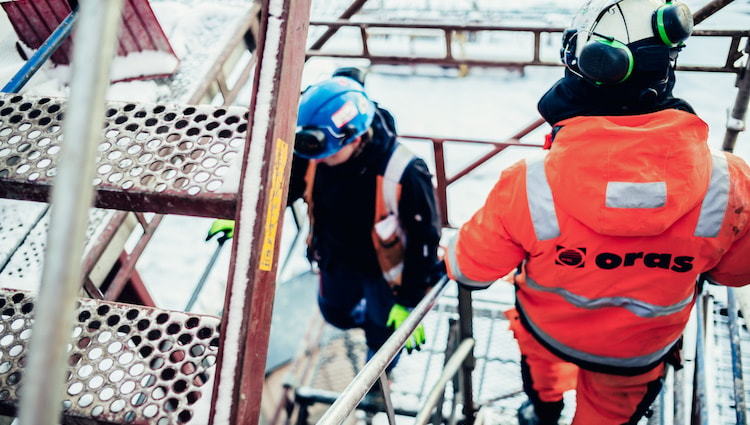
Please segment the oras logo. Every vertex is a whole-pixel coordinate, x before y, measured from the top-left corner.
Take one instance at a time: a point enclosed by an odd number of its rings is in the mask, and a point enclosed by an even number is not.
[[[691,256],[675,256],[670,253],[655,253],[633,252],[622,255],[604,252],[597,255],[595,261],[598,267],[604,269],[615,269],[619,267],[631,267],[636,265],[640,265],[649,268],[658,268],[671,270],[677,272],[689,272],[693,267],[692,262],[695,258]]]
[[[649,268],[659,268],[681,273],[687,272],[692,270],[694,257],[690,256],[680,256],[669,253],[630,252],[622,254],[606,252],[595,255],[594,262],[597,268],[607,270],[611,270],[623,267],[630,267],[637,266]],[[581,268],[586,266],[586,248],[569,248],[557,245],[556,248],[555,264],[562,266],[573,268]]]
[[[556,257],[555,262],[556,264],[575,268],[582,268],[585,264],[586,248],[568,248],[561,246],[556,246]]]

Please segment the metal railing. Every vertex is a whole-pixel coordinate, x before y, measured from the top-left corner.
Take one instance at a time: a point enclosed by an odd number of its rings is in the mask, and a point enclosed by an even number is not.
[[[488,25],[452,25],[432,23],[355,22],[346,20],[362,7],[364,0],[353,1],[351,7],[338,20],[309,22],[311,27],[326,27],[325,33],[307,51],[307,58],[322,57],[345,59],[367,59],[371,64],[463,66],[518,68],[522,69],[526,66],[560,66],[559,61],[545,60],[544,41],[553,33],[561,33],[564,28],[508,27]],[[663,391],[659,399],[659,416],[652,418],[662,425],[670,424],[679,425],[687,423],[688,415],[693,415],[692,423],[707,423],[710,415],[708,407],[717,397],[710,385],[712,361],[710,347],[714,324],[710,319],[712,311],[707,308],[712,299],[710,294],[702,293],[696,303],[697,328],[693,337],[696,346],[694,370],[690,376],[695,379],[693,395],[684,391],[687,372],[667,368],[665,388],[674,387],[675,391]],[[451,227],[448,217],[447,187],[511,146],[538,147],[542,145],[520,143],[522,138],[545,124],[542,119],[537,119],[504,142],[488,142],[405,135],[399,137],[404,140],[427,141],[433,144],[438,203],[440,207],[444,226]],[[750,90],[750,61],[741,61],[750,51],[750,30],[706,30],[696,29],[691,37],[709,37],[726,39],[729,45],[722,62],[714,65],[679,65],[677,69],[683,71],[735,73],[739,90],[734,107],[728,120],[724,150],[731,151],[739,131],[743,131]],[[411,320],[397,331],[349,385],[317,424],[325,425],[342,423],[362,399],[366,391],[379,379],[384,382],[384,369],[427,311],[420,309],[421,315],[412,313]],[[466,43],[465,34],[511,32],[528,32],[533,47],[528,59],[524,60],[478,57],[455,53],[455,46]],[[377,36],[389,33],[409,35],[409,31],[426,34],[435,39],[442,39],[443,54],[428,57],[411,53],[404,55],[382,55],[374,53],[377,49],[372,43]],[[734,390],[738,424],[747,424],[745,394],[739,343],[740,326],[737,321],[736,289],[728,288],[728,304]],[[416,424],[428,423],[430,413],[440,402],[440,396],[448,380],[458,372],[459,363],[470,376],[472,339],[462,339],[454,357],[447,361],[443,374],[417,417]],[[443,146],[445,142],[486,143],[494,145],[493,149],[452,176],[447,176]],[[360,35],[361,51],[324,49],[324,44],[343,28],[347,28]],[[694,14],[695,24],[699,23],[729,4],[732,0],[712,0]],[[471,380],[467,379],[463,391],[469,395],[464,407],[466,420],[472,421]],[[388,418],[393,424],[393,410],[388,406]]]
[[[444,292],[450,282],[447,277],[443,277],[429,292],[413,310],[403,324],[392,334],[355,377],[317,423],[319,425],[337,425],[343,423],[346,419],[357,407],[371,387],[379,380],[384,394],[386,411],[391,425],[395,424],[394,412],[390,399],[389,388],[385,371],[387,367],[400,351],[406,341],[436,303],[438,299]],[[438,382],[433,389],[418,415],[418,423],[427,423],[432,410],[436,407],[447,382],[458,372],[464,363],[471,355],[474,342],[471,336],[463,339],[447,364]],[[470,374],[465,379],[471,380]]]
[[[522,69],[528,66],[561,67],[557,46],[564,27],[506,26],[486,24],[456,24],[413,22],[353,21],[342,19],[337,20],[315,20],[310,22],[311,28],[325,27],[330,31],[352,30],[346,33],[352,38],[359,38],[358,43],[362,49],[358,51],[351,49],[323,49],[323,45],[315,44],[307,53],[307,58],[322,57],[345,59],[368,59],[372,65],[433,65],[453,67],[499,67],[513,69]],[[737,60],[742,56],[741,41],[750,35],[750,30],[708,30],[696,29],[691,35],[691,39],[700,38],[715,38],[726,39],[730,44],[723,62],[714,64],[688,65],[678,65],[677,69],[685,71],[720,72],[741,73],[742,67],[737,65]],[[519,36],[526,35],[531,48],[530,54],[523,58],[511,58],[504,55],[502,48],[491,54],[484,53],[478,54],[469,52],[465,47],[471,44],[468,39],[475,39],[481,35],[492,37],[507,35]],[[397,54],[380,54],[376,39],[387,36],[392,37],[402,36],[413,41],[417,38],[436,40],[440,47],[438,52],[418,53],[412,50]],[[550,43],[554,38],[554,46]]]

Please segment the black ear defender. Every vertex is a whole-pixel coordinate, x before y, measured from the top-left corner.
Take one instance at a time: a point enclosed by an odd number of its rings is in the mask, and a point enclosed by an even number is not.
[[[580,53],[576,56],[577,30],[569,29],[563,33],[563,45],[560,52],[562,62],[570,69],[597,85],[609,85],[621,83],[627,80],[635,68],[635,56],[629,47],[621,41],[595,32],[591,32],[591,37],[581,49]],[[689,8],[684,3],[668,1],[653,12],[651,19],[652,29],[656,39],[660,41],[665,45],[671,47],[678,45],[691,35],[693,28],[693,19]]]
[[[688,38],[692,32],[694,24],[693,18],[688,6],[683,3],[669,1],[653,12],[652,19],[652,25],[654,32],[661,40],[665,45],[674,46],[682,42]]]
[[[599,37],[595,40],[591,40],[584,45],[579,56],[578,63],[578,68],[583,75],[597,84],[609,85],[624,82],[632,73],[634,66],[634,57],[627,45],[611,37],[605,37],[595,33],[593,34]]]

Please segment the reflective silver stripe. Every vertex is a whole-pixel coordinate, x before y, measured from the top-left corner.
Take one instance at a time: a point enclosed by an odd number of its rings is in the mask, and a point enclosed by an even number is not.
[[[666,182],[647,182],[643,183],[629,182],[608,182],[606,192],[606,207],[615,208],[655,208],[662,207],[666,204],[667,190]]]
[[[640,317],[647,318],[651,318],[665,316],[679,312],[691,305],[695,295],[693,294],[675,304],[667,306],[661,306],[648,303],[637,299],[625,297],[612,297],[590,298],[576,294],[560,287],[547,287],[539,284],[526,275],[526,284],[531,289],[543,292],[553,293],[559,295],[571,304],[577,307],[591,310],[610,307],[617,307],[625,309]]]
[[[398,202],[397,191],[398,185],[405,170],[415,155],[407,148],[398,142],[388,162],[383,176],[384,180],[382,189],[386,207],[389,213],[394,214],[398,214]]]
[[[652,364],[665,356],[671,348],[679,339],[679,337],[673,341],[669,341],[664,347],[654,352],[642,356],[625,358],[602,356],[584,352],[574,349],[558,341],[542,330],[523,312],[522,306],[518,302],[517,307],[521,312],[534,333],[547,344],[556,350],[572,358],[591,363],[599,364],[617,367],[633,368],[646,366]]]
[[[546,177],[544,166],[544,160],[545,156],[527,159],[526,164],[527,170],[526,177],[527,197],[533,226],[538,240],[547,240],[560,236],[560,231],[550,186]]]
[[[398,206],[399,200],[398,193],[398,189],[402,176],[409,164],[415,156],[410,150],[400,143],[397,143],[393,153],[389,159],[384,172],[382,184],[382,192],[387,212],[392,215],[398,217]],[[406,246],[407,240],[406,234],[400,225],[395,229],[404,246]]]
[[[383,275],[387,281],[392,282],[397,282],[400,278],[402,274],[404,265],[403,261],[402,261],[390,269],[383,271]]]
[[[724,219],[728,203],[729,191],[730,186],[728,165],[726,157],[723,152],[712,152],[712,171],[708,190],[703,200],[699,217],[694,236],[701,237],[717,237]]]
[[[464,275],[460,268],[455,254],[458,235],[456,235],[448,242],[447,256],[446,260],[454,276],[454,280],[455,280],[467,286],[470,286],[478,288],[485,288],[491,285],[495,281],[488,281],[484,282],[471,280]]]

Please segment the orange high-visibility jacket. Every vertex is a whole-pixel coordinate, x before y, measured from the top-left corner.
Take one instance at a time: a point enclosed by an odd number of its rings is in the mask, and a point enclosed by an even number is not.
[[[525,276],[517,281],[517,307],[525,326],[546,347],[558,355],[585,368],[621,374],[639,374],[661,362],[680,337],[696,297],[696,279],[703,273],[716,283],[739,287],[750,282],[750,238],[748,232],[750,189],[750,170],[743,160],[731,154],[711,151],[707,144],[707,125],[695,115],[675,109],[635,116],[577,117],[562,121],[550,150],[536,158],[523,160],[504,170],[483,206],[462,228],[447,249],[446,261],[450,277],[470,287],[483,288],[502,277],[523,262]]]

